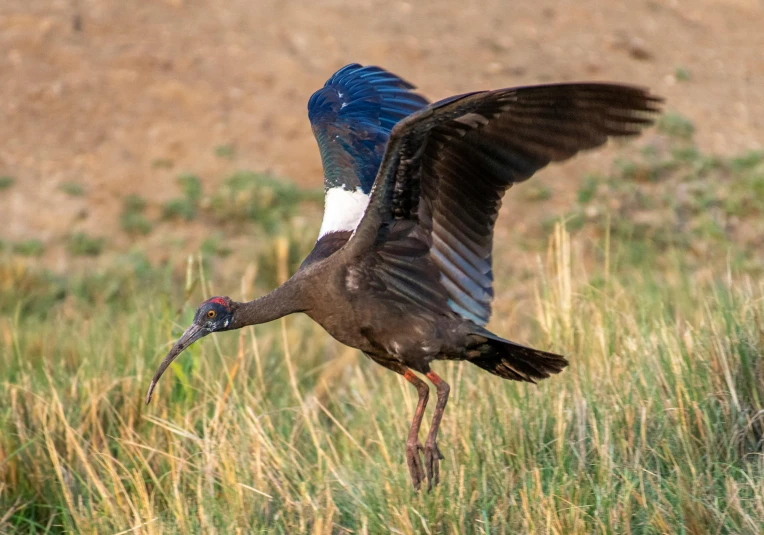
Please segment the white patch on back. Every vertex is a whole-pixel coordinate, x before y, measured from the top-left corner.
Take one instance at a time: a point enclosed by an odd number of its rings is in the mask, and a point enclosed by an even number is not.
[[[365,194],[360,188],[352,191],[339,187],[328,189],[325,196],[325,205],[323,221],[319,233],[319,239],[330,232],[345,231],[354,231],[364,214],[369,202],[369,195]]]

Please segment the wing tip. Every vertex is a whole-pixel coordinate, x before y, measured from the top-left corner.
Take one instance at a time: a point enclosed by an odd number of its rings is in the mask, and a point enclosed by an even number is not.
[[[336,120],[341,114],[357,120],[373,124],[389,132],[393,125],[406,116],[428,105],[428,100],[414,90],[415,86],[401,77],[375,65],[364,66],[358,63],[351,63],[337,70],[326,82],[323,87],[313,93],[308,102],[308,114],[311,122]]]

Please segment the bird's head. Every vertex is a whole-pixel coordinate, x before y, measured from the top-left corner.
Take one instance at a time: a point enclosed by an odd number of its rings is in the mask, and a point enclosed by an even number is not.
[[[153,391],[158,381],[168,366],[188,347],[196,341],[213,332],[224,331],[233,328],[235,307],[230,298],[226,297],[214,297],[205,301],[198,307],[191,325],[176,342],[158,368],[152,380],[146,399],[146,405],[150,402]]]
[[[205,332],[194,339],[200,338],[212,332],[228,330],[232,324],[233,320],[233,302],[229,297],[225,296],[213,297],[205,301],[198,307],[193,320],[192,327],[196,326]]]

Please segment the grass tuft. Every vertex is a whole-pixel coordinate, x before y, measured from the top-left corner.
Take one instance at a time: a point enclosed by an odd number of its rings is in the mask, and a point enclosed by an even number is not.
[[[84,187],[80,184],[75,182],[65,182],[60,185],[59,189],[66,194],[73,197],[79,197],[84,195],[85,191]]]
[[[675,74],[674,75],[677,81],[683,82],[687,82],[692,80],[692,75],[691,71],[687,68],[682,66],[678,66],[675,70]]]
[[[230,144],[224,144],[215,147],[215,155],[220,158],[231,159],[235,157],[236,153],[236,149],[234,145]]]
[[[253,222],[259,225],[268,233],[273,234],[282,228],[284,222],[288,221],[297,214],[301,204],[306,201],[317,202],[323,198],[320,192],[300,189],[292,182],[266,174],[243,171],[239,171],[228,177],[210,201],[211,213],[218,222]]]
[[[677,113],[666,113],[660,117],[657,123],[657,127],[659,131],[671,137],[682,139],[691,139],[695,130],[694,124],[687,118]]]
[[[39,322],[30,315],[2,316],[0,366],[6,379],[0,386],[5,406],[0,425],[0,510],[11,511],[2,529],[13,532],[116,532],[132,529],[162,533],[265,531],[289,533],[386,531],[484,533],[534,533],[551,522],[562,533],[615,532],[682,532],[759,533],[764,495],[762,442],[764,282],[741,273],[719,274],[699,282],[680,269],[670,274],[615,262],[582,268],[586,250],[558,226],[553,231],[546,261],[523,285],[535,291],[517,302],[498,301],[494,329],[530,344],[569,355],[572,364],[564,373],[534,386],[503,381],[465,363],[438,363],[437,369],[453,389],[439,444],[445,455],[439,488],[431,494],[412,494],[403,457],[405,437],[417,397],[406,381],[332,343],[327,335],[303,317],[221,336],[194,345],[165,376],[150,407],[141,402],[151,374],[167,348],[193,316],[193,306],[176,311],[166,280],[134,279],[133,290],[110,302],[94,295],[93,306],[73,315],[63,298],[48,311],[57,321]],[[614,238],[609,253],[616,260],[626,243]],[[507,313],[514,307],[530,312],[526,319]],[[499,248],[496,262],[510,260]]]
[[[162,211],[164,219],[182,219],[190,221],[196,218],[203,191],[201,181],[198,176],[190,173],[180,174],[177,181],[181,188],[183,193],[182,197],[173,199],[164,204]]]
[[[11,246],[14,253],[24,256],[30,256],[34,257],[41,256],[44,252],[45,248],[43,244],[40,240],[32,239],[15,243]]]
[[[140,235],[146,235],[150,233],[152,229],[152,224],[146,217],[144,213],[146,206],[146,201],[138,195],[133,194],[126,197],[123,202],[123,207],[120,219],[122,230],[129,234]]]
[[[8,189],[15,184],[15,178],[14,178],[10,176],[0,176],[0,190]]]
[[[105,243],[105,239],[101,237],[94,237],[90,236],[85,233],[79,232],[69,236],[67,247],[68,252],[75,256],[98,256],[102,251]]]

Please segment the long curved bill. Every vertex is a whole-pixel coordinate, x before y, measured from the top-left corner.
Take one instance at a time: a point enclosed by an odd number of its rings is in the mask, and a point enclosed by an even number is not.
[[[177,341],[161,363],[155,374],[149,387],[146,399],[146,405],[150,403],[153,392],[159,379],[170,364],[189,346],[201,338],[207,335],[209,331],[193,323]]]

